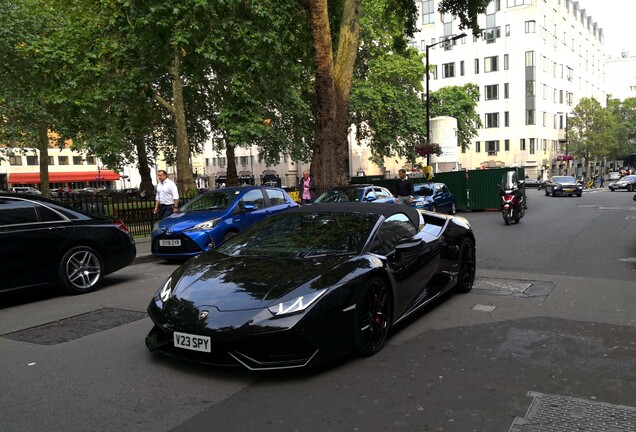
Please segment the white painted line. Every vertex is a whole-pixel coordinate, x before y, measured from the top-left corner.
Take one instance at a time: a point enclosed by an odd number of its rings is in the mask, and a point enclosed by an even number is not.
[[[496,306],[489,305],[475,304],[471,309],[471,310],[487,312],[491,312],[495,310]]]

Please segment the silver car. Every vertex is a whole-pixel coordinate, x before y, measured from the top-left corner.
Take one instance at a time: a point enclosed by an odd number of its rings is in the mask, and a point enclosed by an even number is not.
[[[29,187],[17,186],[12,188],[11,187],[10,191],[16,193],[22,193],[34,195],[41,195],[41,191],[36,188],[32,187]]]
[[[610,183],[609,188],[612,192],[619,189],[625,189],[630,192],[636,190],[636,175],[627,175],[622,177],[618,180]]]

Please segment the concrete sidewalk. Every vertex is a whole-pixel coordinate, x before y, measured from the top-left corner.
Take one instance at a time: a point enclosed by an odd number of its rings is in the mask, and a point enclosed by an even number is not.
[[[136,248],[137,253],[135,260],[132,264],[137,264],[151,261],[160,259],[151,254],[151,236],[147,236],[149,237],[135,238]]]

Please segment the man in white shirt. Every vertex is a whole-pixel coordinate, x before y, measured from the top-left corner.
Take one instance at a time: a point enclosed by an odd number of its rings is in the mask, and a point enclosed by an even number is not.
[[[172,180],[168,179],[167,172],[164,170],[158,170],[157,175],[158,181],[156,191],[156,199],[154,211],[155,214],[159,214],[160,219],[170,216],[179,206],[179,194],[176,185]]]

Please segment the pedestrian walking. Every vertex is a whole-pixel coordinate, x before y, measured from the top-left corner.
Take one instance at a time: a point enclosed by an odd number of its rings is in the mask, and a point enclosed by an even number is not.
[[[397,195],[397,203],[400,204],[410,206],[413,200],[414,188],[413,184],[411,179],[406,176],[406,172],[403,168],[398,171],[398,176],[395,187]]]
[[[156,191],[156,200],[154,210],[153,209],[154,214],[158,214],[160,219],[170,216],[179,206],[179,194],[176,185],[172,180],[168,179],[167,172],[164,170],[158,170],[157,175],[158,181]]]
[[[300,196],[301,204],[309,204],[313,203],[316,197],[316,186],[314,178],[310,176],[308,171],[304,171],[302,177],[299,182],[298,188]]]

